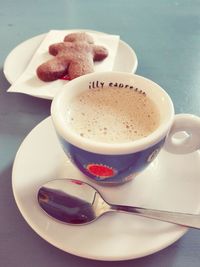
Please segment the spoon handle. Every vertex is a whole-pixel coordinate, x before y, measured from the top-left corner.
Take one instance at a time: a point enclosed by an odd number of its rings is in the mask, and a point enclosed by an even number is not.
[[[120,205],[110,205],[111,209],[112,210],[124,212],[131,213],[141,216],[150,218],[158,220],[172,223],[188,227],[200,229],[200,214],[192,214],[176,212],[165,211],[136,207]]]

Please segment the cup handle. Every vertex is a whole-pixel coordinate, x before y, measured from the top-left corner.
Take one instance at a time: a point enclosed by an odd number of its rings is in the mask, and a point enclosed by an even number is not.
[[[185,154],[193,152],[199,149],[200,147],[200,117],[190,114],[177,114],[179,115],[175,115],[174,121],[171,128],[169,133],[165,141],[164,149],[171,153],[178,154]]]

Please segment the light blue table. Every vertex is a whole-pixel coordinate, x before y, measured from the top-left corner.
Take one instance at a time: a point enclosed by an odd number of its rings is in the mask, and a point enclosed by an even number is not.
[[[1,38],[0,61],[1,65],[0,80],[0,267],[20,267],[25,266],[36,267],[89,266],[121,266],[125,267],[134,266],[140,267],[145,266],[198,267],[200,260],[200,232],[196,230],[190,230],[178,241],[169,247],[152,255],[143,258],[121,262],[104,262],[88,260],[71,255],[55,248],[39,237],[27,224],[19,212],[14,200],[11,184],[11,174],[14,157],[22,141],[32,128],[49,115],[50,101],[19,94],[8,94],[6,91],[9,85],[3,74],[3,64],[8,53],[18,44],[27,39],[52,29],[64,29],[85,28],[120,35],[122,39],[135,49],[139,63],[137,73],[152,79],[166,89],[174,101],[176,112],[193,113],[200,116],[200,0],[171,0],[167,1],[155,0],[103,0],[99,1],[89,0],[83,1],[79,0],[43,1],[8,0],[1,1],[0,16],[0,34]]]

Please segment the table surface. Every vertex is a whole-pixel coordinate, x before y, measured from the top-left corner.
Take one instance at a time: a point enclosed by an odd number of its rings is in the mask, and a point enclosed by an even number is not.
[[[167,1],[153,0],[103,0],[99,1],[89,0],[83,1],[79,0],[69,1],[65,0],[55,1],[28,1],[22,0],[16,1],[1,1],[0,18],[0,32],[1,38],[0,61],[1,65],[0,76],[0,265],[6,267],[37,266],[94,266],[121,266],[125,267],[132,266],[140,267],[145,266],[198,267],[200,260],[200,232],[196,230],[190,230],[174,244],[152,255],[137,259],[120,262],[106,262],[89,260],[68,254],[52,246],[37,235],[27,224],[21,215],[15,203],[12,191],[12,167],[16,152],[26,135],[40,122],[50,114],[50,101],[16,93],[6,93],[9,85],[3,73],[4,60],[10,51],[17,45],[23,41],[39,34],[47,32],[51,29],[73,29],[78,28],[95,30],[119,35],[125,41],[136,50],[139,63],[137,73],[153,80],[162,86],[170,94],[175,106],[176,113],[192,113],[200,115],[200,29],[200,0],[171,0]]]

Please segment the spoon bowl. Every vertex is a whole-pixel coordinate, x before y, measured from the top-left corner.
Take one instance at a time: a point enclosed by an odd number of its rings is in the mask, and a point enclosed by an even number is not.
[[[40,188],[38,194],[38,201],[43,210],[49,215],[56,219],[69,224],[86,224],[95,220],[104,213],[109,210],[109,206],[101,196],[98,191],[88,184],[78,180],[70,179],[57,179],[59,180],[54,180],[47,183]]]
[[[62,222],[73,225],[82,225],[90,223],[94,221],[107,212],[111,212],[115,211],[135,214],[141,216],[163,221],[169,222],[189,227],[200,229],[200,214],[191,214],[176,212],[156,210],[139,207],[119,205],[108,203],[94,187],[82,181],[73,179],[57,179],[48,182],[41,187],[38,192],[38,202],[43,211],[55,219]]]

